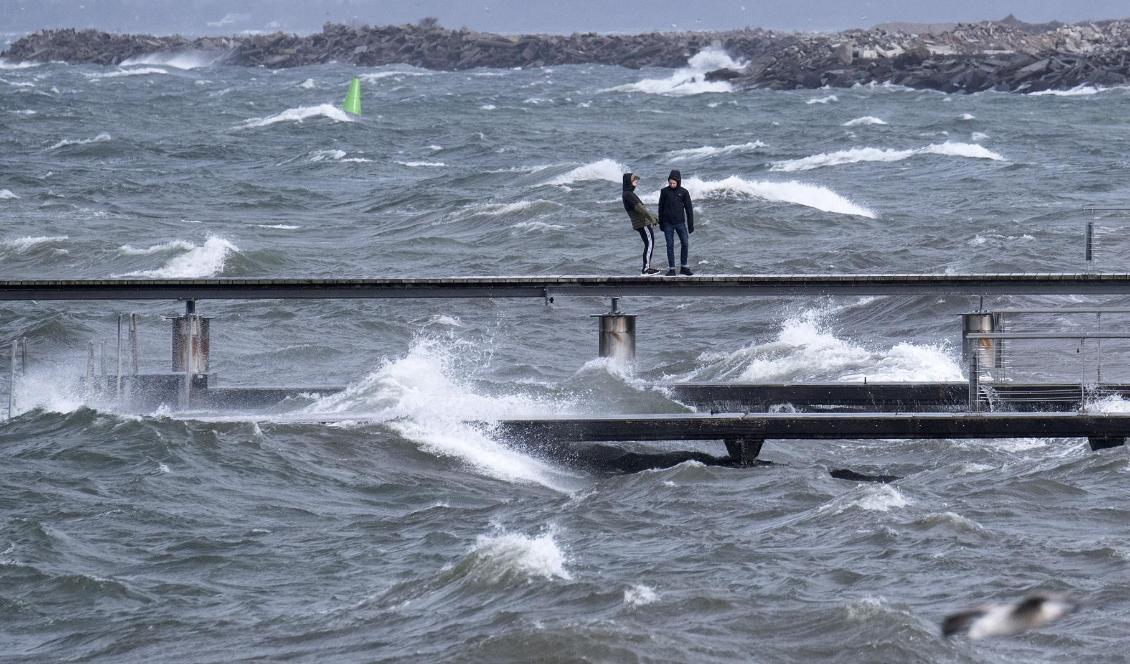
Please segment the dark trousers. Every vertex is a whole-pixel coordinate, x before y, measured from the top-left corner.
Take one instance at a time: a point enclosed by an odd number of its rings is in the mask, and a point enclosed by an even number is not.
[[[654,227],[649,225],[637,230],[644,244],[642,269],[645,270],[650,267],[653,255],[655,239],[654,232]]]
[[[681,267],[688,267],[688,259],[689,237],[686,223],[672,225],[660,225],[665,237],[668,265],[671,269],[675,267],[674,256],[674,236],[677,232],[680,242],[680,249]]]

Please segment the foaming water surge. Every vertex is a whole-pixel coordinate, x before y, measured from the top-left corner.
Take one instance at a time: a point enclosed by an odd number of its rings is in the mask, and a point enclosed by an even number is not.
[[[507,418],[559,414],[569,411],[569,406],[560,402],[544,402],[532,397],[518,394],[491,396],[477,394],[471,386],[457,378],[461,364],[475,357],[475,345],[446,338],[421,337],[416,340],[405,358],[384,361],[381,367],[339,393],[322,398],[299,412],[304,416],[327,414],[355,416],[359,419],[381,421],[400,434],[438,455],[457,457],[490,476],[510,482],[532,482],[560,491],[573,491],[581,487],[578,478],[539,460],[511,449],[491,437],[490,433],[469,425],[468,421],[489,423]]]
[[[186,51],[167,53],[154,53],[127,59],[121,63],[121,67],[127,67],[141,65],[156,65],[173,67],[177,69],[188,70],[206,67],[213,65],[224,57],[224,53],[220,52],[194,51]]]
[[[684,180],[683,185],[691,194],[693,198],[705,198],[748,197],[774,202],[781,202],[805,206],[832,213],[859,216],[874,219],[878,215],[873,211],[857,204],[829,189],[821,186],[794,181],[777,182],[745,179],[738,176],[731,176],[721,180],[713,181],[691,177]],[[640,196],[652,204],[657,204],[659,196],[658,191]]]
[[[682,96],[709,93],[728,93],[733,91],[731,84],[725,81],[706,81],[706,74],[711,71],[724,68],[737,70],[744,68],[746,63],[732,59],[723,49],[712,47],[704,50],[689,59],[686,67],[678,69],[669,78],[655,79],[648,79],[607,89],[603,92],[639,92],[649,94]]]
[[[555,529],[549,528],[546,532],[534,537],[502,530],[495,533],[479,536],[471,550],[470,567],[476,575],[491,581],[502,581],[514,575],[531,578],[572,580],[572,576],[566,568],[567,558],[555,538]]]
[[[701,380],[705,377],[734,382],[775,382],[835,380],[840,381],[902,382],[915,381],[958,381],[963,378],[959,365],[942,347],[931,345],[924,346],[903,342],[885,350],[872,350],[855,343],[838,338],[828,327],[827,320],[831,312],[825,309],[811,309],[785,320],[776,338],[769,342],[751,344],[735,351],[706,353],[698,358],[702,366],[686,378],[690,380]]]
[[[164,266],[155,269],[134,271],[117,276],[152,278],[202,278],[216,276],[222,273],[230,255],[239,252],[238,247],[226,239],[216,236],[209,236],[201,246],[179,240],[139,249],[126,245],[120,248],[121,253],[129,255],[146,255],[171,251],[183,251],[185,252],[168,260]]]
[[[932,155],[949,156],[998,161],[1006,161],[1003,156],[977,144],[946,142],[916,149],[906,150],[883,149],[866,147],[820,154],[800,159],[777,162],[772,165],[771,170],[787,172],[804,171],[824,167],[866,162],[898,162],[919,155]]]
[[[318,105],[287,109],[277,114],[261,118],[251,118],[236,126],[235,129],[256,128],[264,127],[280,123],[293,122],[300,123],[309,119],[321,117],[327,118],[336,122],[353,122],[354,118],[336,106],[328,103]]]

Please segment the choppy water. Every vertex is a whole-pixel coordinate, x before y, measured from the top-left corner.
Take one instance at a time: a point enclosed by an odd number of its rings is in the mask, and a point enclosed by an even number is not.
[[[628,300],[625,305],[640,316],[639,359],[634,369],[596,362],[592,320],[606,302],[576,298],[542,302],[204,302],[213,323],[213,368],[226,384],[349,384],[343,395],[288,404],[269,417],[126,415],[85,405],[66,388],[82,369],[89,339],[110,339],[118,310],[141,312],[145,369],[165,370],[168,304],[26,303],[0,305],[0,338],[29,337],[33,370],[16,395],[18,416],[0,425],[0,649],[6,661],[106,660],[491,661],[1121,661],[1130,615],[1126,448],[1092,454],[1081,440],[768,442],[762,455],[775,465],[742,471],[693,463],[629,475],[610,473],[576,455],[534,456],[461,421],[560,413],[679,412],[686,409],[650,385],[669,381],[958,380],[957,315],[974,305],[966,299],[879,298],[818,301]],[[354,276],[636,273],[637,243],[618,200],[621,171],[639,171],[650,202],[671,166],[681,168],[698,208],[691,263],[700,272],[1056,271],[1082,268],[1082,204],[1130,204],[1130,90],[1079,89],[1068,95],[946,95],[890,88],[738,93],[692,78],[723,57],[708,53],[682,72],[591,67],[446,73],[400,68],[364,70],[333,66],[278,72],[210,66],[204,58],[156,59],[121,68],[0,65],[0,277]],[[1086,602],[1078,613],[1036,633],[997,642],[942,641],[936,624],[948,611],[1037,589],[1072,592]],[[1098,269],[1124,269],[1125,229],[1116,220],[1099,226]],[[857,485],[829,478],[828,469],[845,466],[903,476],[892,485]],[[365,116],[354,120],[336,109],[350,76],[363,76]],[[325,413],[359,417],[353,424],[313,425],[286,421]],[[721,445],[674,443],[634,448],[720,451]]]

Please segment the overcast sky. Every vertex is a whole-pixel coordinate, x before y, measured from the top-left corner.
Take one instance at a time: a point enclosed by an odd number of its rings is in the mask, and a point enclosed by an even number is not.
[[[793,30],[830,30],[870,26],[887,21],[948,22],[1000,19],[1011,13],[1024,21],[1039,22],[1054,20],[1069,22],[1130,16],[1130,0],[799,0],[768,2],[756,0],[653,0],[647,1],[533,0],[0,0],[0,33],[21,33],[47,27],[94,27],[114,31],[201,34],[231,34],[243,31],[281,30],[305,33],[319,30],[325,21],[383,24],[413,23],[424,16],[437,16],[442,26],[500,32],[635,32],[672,29],[711,30],[749,26]]]

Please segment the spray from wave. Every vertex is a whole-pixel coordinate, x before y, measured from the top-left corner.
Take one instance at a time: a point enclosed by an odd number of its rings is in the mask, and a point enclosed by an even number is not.
[[[930,145],[922,148],[906,150],[883,149],[866,147],[820,154],[800,159],[776,162],[772,165],[771,170],[785,172],[805,171],[825,167],[864,162],[898,162],[919,155],[930,155],[949,156],[997,161],[1005,161],[1004,157],[978,144],[948,142]]]
[[[800,205],[832,213],[859,216],[873,219],[877,217],[876,213],[869,209],[859,205],[825,187],[793,181],[780,182],[760,181],[752,181],[736,176],[731,176],[722,180],[712,181],[695,178],[687,178],[683,183],[694,198],[703,198],[742,197]],[[658,204],[658,192],[652,192],[640,197],[653,204]]]
[[[132,248],[128,244],[118,250],[128,255],[132,249],[136,256],[175,250],[182,250],[186,252],[169,259],[161,268],[130,272],[120,276],[150,278],[202,278],[215,276],[223,272],[226,261],[230,255],[239,251],[238,247],[226,239],[216,236],[209,236],[201,246],[178,240],[142,249]]]
[[[746,63],[733,60],[722,48],[710,47],[690,58],[686,66],[675,71],[670,77],[663,79],[648,79],[607,89],[601,92],[638,92],[649,94],[680,96],[708,93],[727,93],[733,90],[731,83],[724,81],[706,81],[706,73],[719,69],[741,70]]]
[[[127,67],[141,65],[155,65],[172,67],[177,69],[188,70],[211,66],[223,58],[224,54],[220,52],[192,51],[188,51],[165,53],[154,53],[127,59],[121,63],[121,67]]]
[[[326,103],[314,106],[291,108],[277,114],[263,118],[252,118],[236,126],[235,129],[256,128],[264,127],[283,122],[302,122],[310,118],[324,117],[337,122],[353,122],[354,120],[349,114],[332,104]]]
[[[467,423],[473,421],[489,424],[503,419],[560,413],[569,407],[560,403],[544,403],[523,395],[484,396],[452,376],[458,372],[457,362],[473,358],[475,346],[454,340],[422,337],[414,342],[407,356],[386,362],[378,369],[340,393],[325,397],[305,408],[302,415],[345,414],[386,423],[389,427],[433,453],[458,458],[486,474],[505,481],[532,482],[560,491],[572,491],[579,487],[575,478],[544,462],[511,449],[491,437],[488,432]]]

